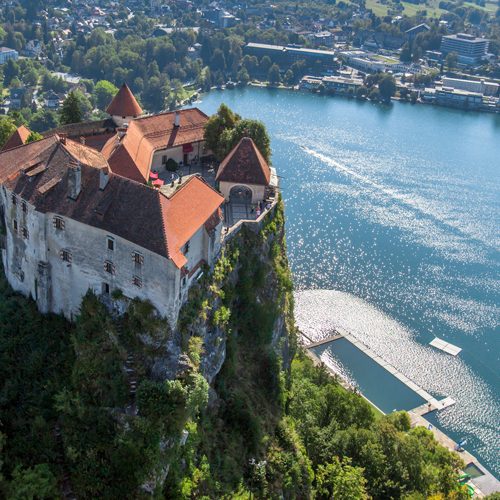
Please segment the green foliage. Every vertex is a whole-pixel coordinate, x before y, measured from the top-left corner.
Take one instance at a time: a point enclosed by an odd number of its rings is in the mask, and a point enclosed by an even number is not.
[[[0,116],[0,148],[3,146],[15,131],[17,127],[12,118],[7,116]]]
[[[212,115],[205,126],[205,139],[207,148],[211,150],[218,159],[223,159],[224,151],[219,142],[221,136],[224,131],[233,129],[240,117],[230,110],[225,104],[221,104],[216,114]]]
[[[94,96],[96,101],[96,105],[100,110],[105,111],[107,107],[118,92],[118,88],[112,83],[106,80],[101,80],[96,83],[94,90]]]
[[[39,133],[35,131],[31,131],[26,140],[26,143],[34,142],[39,140],[43,139],[43,136]]]
[[[363,469],[356,467],[351,467],[349,459],[345,459],[342,464],[337,457],[333,457],[332,462],[325,465],[319,465],[316,478],[317,488],[317,498],[322,499],[327,499],[334,498],[354,500],[366,500],[368,496],[365,488],[366,480],[363,475]]]
[[[379,89],[380,95],[384,101],[389,102],[391,97],[395,95],[396,89],[396,85],[395,80],[393,76],[386,73],[380,80],[378,85]]]
[[[13,500],[48,499],[52,499],[58,496],[59,492],[57,486],[57,482],[55,477],[47,464],[39,464],[32,468],[24,469],[18,465],[14,470],[12,476],[13,476],[8,488],[8,499]]]
[[[266,127],[261,121],[249,119],[239,119],[232,130],[226,130],[221,134],[219,146],[222,156],[225,157],[238,142],[244,137],[250,137],[254,142],[259,150],[267,161],[270,161],[271,152],[270,139]]]
[[[75,91],[69,93],[65,100],[63,102],[62,107],[60,113],[60,123],[63,125],[67,124],[78,123],[82,121],[83,117],[83,113],[78,96]]]
[[[178,170],[179,166],[177,162],[172,158],[170,158],[167,160],[166,167],[167,171],[171,172],[175,172]]]

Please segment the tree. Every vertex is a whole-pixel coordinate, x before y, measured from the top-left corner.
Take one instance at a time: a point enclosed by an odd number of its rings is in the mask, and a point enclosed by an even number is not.
[[[0,148],[2,148],[7,141],[15,131],[17,127],[16,126],[13,119],[7,116],[0,116]]]
[[[221,150],[220,140],[221,136],[226,129],[233,129],[240,117],[236,114],[225,104],[221,104],[216,114],[211,116],[205,126],[205,130],[204,137],[206,142],[206,146],[211,150],[218,159],[222,160],[225,149]]]
[[[386,74],[381,79],[378,84],[381,98],[385,101],[389,102],[391,98],[395,94],[396,90],[396,83],[394,78],[392,75]]]
[[[455,52],[451,52],[447,54],[445,59],[446,63],[446,66],[450,69],[451,69],[455,68],[458,62],[458,54]]]
[[[34,142],[42,139],[43,137],[41,134],[35,131],[32,131],[27,138],[25,143],[27,144],[28,143]]]
[[[61,109],[60,116],[60,121],[62,125],[67,124],[78,123],[82,121],[83,114],[80,107],[80,103],[78,97],[74,91],[71,91],[68,95],[64,101]]]
[[[267,56],[263,56],[260,62],[259,67],[260,70],[263,75],[267,75],[272,65],[272,62],[269,56],[265,55]]]
[[[236,144],[244,137],[250,137],[266,160],[269,161],[271,156],[270,139],[266,127],[261,121],[249,119],[240,119],[232,131],[227,131],[222,135],[221,140],[222,157],[225,157]]]
[[[43,109],[35,113],[31,118],[29,123],[29,127],[32,131],[39,132],[43,132],[55,128],[59,125],[58,115],[52,110]]]
[[[278,65],[277,64],[273,64],[270,68],[268,72],[268,80],[270,84],[274,85],[278,85],[280,82],[280,69]]]
[[[363,475],[363,469],[359,467],[354,467],[350,465],[351,461],[347,458],[341,463],[337,457],[333,457],[333,461],[325,465],[319,465],[316,476],[318,497],[322,499],[335,499],[366,500],[368,496],[365,488],[366,480]]]
[[[96,105],[100,110],[104,111],[118,92],[118,88],[112,83],[106,80],[101,80],[95,85],[94,92],[94,96],[96,101]]]
[[[39,499],[49,499],[58,497],[59,494],[57,486],[57,481],[47,464],[39,464],[32,468],[24,469],[17,465],[13,472],[13,478],[9,485],[9,493],[8,497],[14,500]]]

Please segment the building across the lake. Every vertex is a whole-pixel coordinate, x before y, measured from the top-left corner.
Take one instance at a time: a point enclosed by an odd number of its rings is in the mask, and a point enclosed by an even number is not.
[[[326,50],[312,49],[294,46],[285,46],[250,42],[244,47],[244,53],[255,56],[260,59],[266,55],[283,70],[289,67],[294,63],[300,61],[304,61],[307,68],[322,71],[337,69],[339,65],[334,52],[330,50]]]
[[[5,63],[10,59],[17,60],[19,57],[19,53],[15,50],[10,48],[4,47],[0,47],[0,64],[4,64]]]
[[[469,65],[479,63],[486,56],[489,44],[489,40],[483,38],[479,38],[469,34],[459,33],[460,34],[447,35],[442,37],[441,46],[440,50],[444,54],[455,52],[458,57],[458,62]]]
[[[209,154],[204,142],[204,126],[209,118],[197,108],[142,117],[142,110],[128,88],[124,85],[109,107],[110,117],[102,121],[72,124],[47,134],[43,139],[25,144],[29,130],[19,127],[0,153],[0,214],[2,259],[7,280],[15,290],[34,299],[42,312],[62,313],[70,319],[78,313],[82,298],[90,289],[106,301],[115,292],[124,297],[148,300],[174,326],[191,284],[195,282],[205,266],[213,263],[223,243],[222,233],[224,197],[200,175],[178,175],[175,180],[164,182],[161,177],[170,158],[183,165]],[[218,178],[222,186],[226,176],[232,176],[232,185],[252,193],[252,197],[242,201],[250,203],[262,202],[276,178],[251,139],[244,138],[223,163]]]

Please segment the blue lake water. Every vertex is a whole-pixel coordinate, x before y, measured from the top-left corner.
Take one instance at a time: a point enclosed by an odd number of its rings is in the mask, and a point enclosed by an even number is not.
[[[296,288],[296,314],[299,327],[313,339],[323,338],[337,326],[345,328],[425,390],[440,397],[452,396],[458,403],[435,416],[435,423],[455,439],[468,438],[468,449],[499,477],[500,473],[500,349],[500,117],[421,105],[397,104],[386,107],[339,98],[264,89],[250,88],[210,93],[195,105],[212,114],[223,101],[243,116],[261,119],[267,125],[272,139],[273,163],[277,168],[286,205],[288,250]],[[436,335],[464,349],[456,359],[427,345]],[[373,396],[374,402],[383,397],[384,388],[381,383]]]
[[[377,400],[377,407],[385,413],[389,413],[395,410],[411,410],[425,403],[425,400],[348,340],[341,338],[330,343],[321,345],[312,349],[316,355],[335,364],[335,370],[348,380],[353,381],[363,394],[371,401]]]

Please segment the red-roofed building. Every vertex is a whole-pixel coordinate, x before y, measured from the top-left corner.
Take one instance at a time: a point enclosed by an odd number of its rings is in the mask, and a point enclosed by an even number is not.
[[[122,126],[130,121],[131,119],[136,118],[143,114],[143,111],[127,84],[125,82],[106,109],[107,113],[112,116],[113,119],[118,126]]]
[[[204,129],[209,117],[197,108],[187,109],[141,117],[142,110],[128,87],[125,83],[106,109],[112,117],[106,120],[66,125],[45,134],[64,133],[70,138],[84,143],[102,152],[108,161],[113,172],[139,182],[148,183],[150,170],[155,170],[161,173],[166,170],[167,160],[174,160],[177,164],[186,165],[200,162],[203,157],[210,155],[210,151],[205,150]]]
[[[2,255],[6,277],[14,289],[35,299],[41,311],[61,313],[71,319],[78,311],[82,298],[89,289],[104,297],[109,297],[113,290],[121,290],[125,297],[149,300],[174,328],[181,307],[187,296],[190,284],[196,279],[204,263],[211,264],[220,250],[222,221],[221,206],[225,199],[198,176],[187,176],[173,186],[156,189],[112,172],[104,155],[89,146],[62,136],[54,135],[0,153],[0,210],[4,233]]]
[[[239,142],[230,152],[224,160],[220,164],[217,172],[216,179],[220,191],[227,200],[235,200],[250,203],[257,203],[263,201],[266,197],[270,189],[276,188],[277,184],[277,179],[275,171],[270,167],[252,139],[248,137],[244,137]]]
[[[23,125],[20,125],[14,132],[4,145],[0,151],[5,151],[25,144],[26,141],[31,133],[29,129]]]

